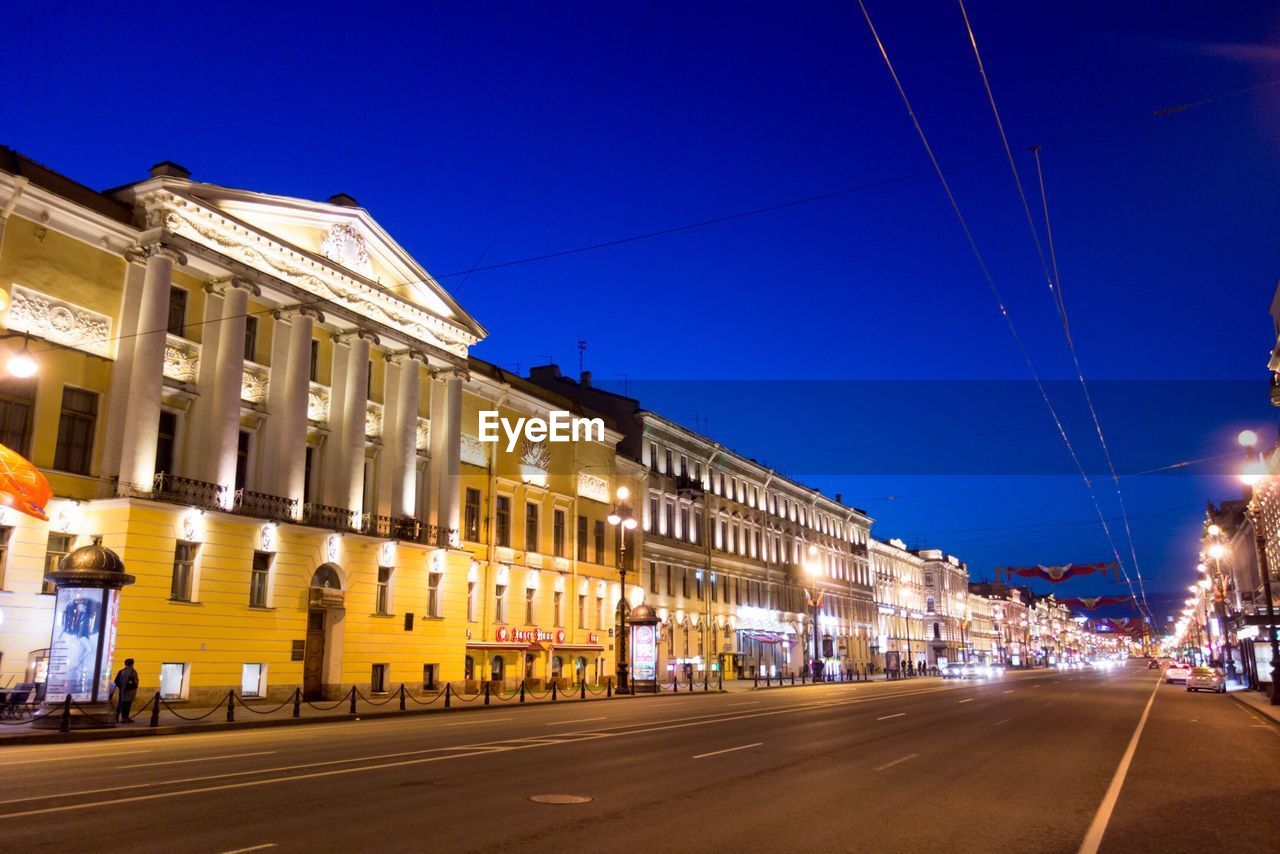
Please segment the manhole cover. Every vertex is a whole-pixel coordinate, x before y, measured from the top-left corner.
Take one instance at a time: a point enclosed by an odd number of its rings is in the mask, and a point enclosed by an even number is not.
[[[581,804],[590,802],[594,799],[586,796],[566,794],[538,794],[528,798],[535,803],[559,805],[566,805]]]

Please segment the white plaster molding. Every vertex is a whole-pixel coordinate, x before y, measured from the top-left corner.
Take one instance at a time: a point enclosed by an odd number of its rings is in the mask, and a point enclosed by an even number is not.
[[[12,287],[6,325],[10,331],[21,332],[78,350],[107,358],[111,358],[111,318],[70,302],[57,299],[14,283]]]
[[[425,451],[429,449],[430,439],[430,420],[420,417],[417,419],[415,444],[416,449],[420,451]]]
[[[269,368],[255,363],[246,362],[243,370],[241,390],[241,400],[261,405],[266,402],[269,388]]]
[[[198,374],[200,355],[200,344],[171,334],[166,334],[164,353],[163,375],[167,378],[186,383],[196,382]]]
[[[327,425],[330,415],[330,388],[313,382],[310,386],[308,397],[307,412],[308,420]]]
[[[481,466],[486,465],[485,447],[477,437],[463,433],[460,437],[460,461],[466,463]]]
[[[383,433],[383,425],[384,421],[383,414],[383,405],[372,401],[368,401],[367,405],[365,421],[365,434],[369,437],[381,437]]]
[[[610,498],[610,493],[607,479],[584,473],[579,473],[577,479],[577,496],[609,504]]]

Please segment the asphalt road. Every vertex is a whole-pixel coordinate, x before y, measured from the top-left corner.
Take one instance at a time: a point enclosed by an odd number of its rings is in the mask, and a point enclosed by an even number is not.
[[[431,716],[59,745],[0,748],[0,851],[400,851],[613,850],[635,846],[662,851],[1079,851],[1092,826],[1102,822],[1101,851],[1275,851],[1280,837],[1280,731],[1225,697],[1157,685],[1155,674],[1135,666],[1119,671],[1035,671],[984,682],[922,680],[628,700],[563,707],[501,708]],[[1119,789],[1112,784],[1150,700],[1149,713]],[[583,796],[591,801],[568,805],[531,802],[539,794]]]

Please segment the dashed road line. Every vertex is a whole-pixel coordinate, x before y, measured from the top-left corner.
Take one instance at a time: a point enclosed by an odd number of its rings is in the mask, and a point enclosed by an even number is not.
[[[919,753],[913,753],[877,767],[873,769],[873,770],[878,772],[902,763],[918,757]]]
[[[878,717],[876,720],[881,721],[904,716],[907,714],[905,713],[897,713]]]
[[[762,746],[764,742],[758,742],[750,744],[734,747],[724,749],[696,755],[691,758],[695,759],[701,759],[723,754],[749,749]]]

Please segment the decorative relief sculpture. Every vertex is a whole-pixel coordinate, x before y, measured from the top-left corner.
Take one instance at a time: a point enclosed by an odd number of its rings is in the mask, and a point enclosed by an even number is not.
[[[383,430],[383,408],[381,404],[368,401],[365,422],[365,428],[366,436],[373,437],[381,437]]]
[[[485,447],[477,437],[463,433],[460,437],[460,460],[466,463],[481,466],[486,465]]]
[[[603,478],[580,472],[577,479],[577,492],[578,496],[608,504],[611,500],[608,482]]]
[[[246,365],[243,371],[242,378],[241,399],[250,403],[261,404],[266,402],[269,385],[269,371],[265,368]]]
[[[23,332],[82,351],[105,357],[110,357],[111,318],[74,304],[56,299],[15,284],[11,289],[7,326],[10,331]]]
[[[195,382],[197,377],[199,365],[199,345],[170,334],[167,337],[164,352],[163,375],[168,378],[185,383]]]
[[[430,441],[430,423],[428,419],[418,417],[416,428],[415,447],[421,451],[425,451],[429,449]]]
[[[321,251],[324,257],[360,274],[367,277],[372,274],[372,267],[364,236],[352,225],[345,223],[339,223],[332,226],[321,246]]]
[[[327,423],[329,419],[329,412],[330,406],[329,391],[326,387],[316,384],[312,384],[308,395],[307,416],[309,420],[321,423]]]

